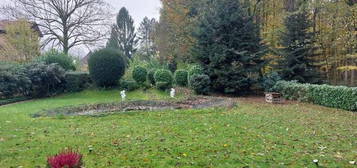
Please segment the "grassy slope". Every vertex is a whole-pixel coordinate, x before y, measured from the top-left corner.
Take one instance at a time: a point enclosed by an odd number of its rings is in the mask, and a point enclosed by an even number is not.
[[[39,118],[35,119],[28,117],[39,110],[69,105],[88,103],[119,101],[119,91],[88,91],[80,93],[0,107],[0,167],[45,167],[46,156],[51,155],[66,147],[78,149],[84,154],[85,163],[87,168],[98,167],[240,167],[246,166],[255,167],[317,167],[312,164],[312,159],[319,159],[322,165],[328,167],[352,167],[347,161],[357,160],[357,114],[343,111],[305,104],[273,105],[249,102],[241,100],[238,108],[230,110],[217,109],[168,111],[147,113],[143,112],[122,114],[98,117]],[[134,92],[129,94],[131,99],[167,98],[166,94],[153,91],[149,93]],[[88,152],[88,146],[93,146],[95,150],[91,153]]]

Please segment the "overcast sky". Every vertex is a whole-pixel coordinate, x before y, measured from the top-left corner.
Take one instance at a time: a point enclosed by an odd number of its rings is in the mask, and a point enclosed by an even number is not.
[[[135,25],[139,25],[139,24],[146,15],[150,18],[154,18],[158,19],[159,17],[159,12],[161,7],[161,3],[160,0],[104,0],[112,6],[115,13],[118,13],[121,7],[125,7],[129,10],[130,14],[134,19],[135,23]],[[5,4],[8,0],[0,0],[0,5],[1,5]]]
[[[158,19],[159,17],[159,13],[161,5],[161,4],[160,0],[104,0],[111,4],[115,10],[115,13],[118,13],[121,7],[126,7],[129,11],[130,15],[134,18],[134,20],[136,23],[136,25],[140,25],[139,24],[146,15],[150,18],[154,18]]]

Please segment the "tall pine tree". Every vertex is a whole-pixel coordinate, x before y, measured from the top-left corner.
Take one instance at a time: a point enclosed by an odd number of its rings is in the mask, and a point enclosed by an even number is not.
[[[155,34],[156,28],[158,23],[154,18],[150,19],[147,17],[145,17],[141,23],[139,28],[138,31],[139,40],[140,46],[140,52],[146,57],[143,59],[147,59],[147,60],[156,55],[157,51],[157,49],[155,45],[154,46]]]
[[[292,13],[285,18],[284,22],[286,29],[282,34],[281,40],[283,48],[281,54],[284,57],[280,63],[281,75],[285,80],[296,80],[303,83],[319,83],[320,81],[319,74],[316,66],[313,65],[314,61],[315,51],[316,47],[314,47],[314,34],[311,30],[312,23],[309,19],[309,15],[306,9],[302,8],[302,9]]]
[[[212,88],[219,92],[230,93],[243,93],[248,91],[250,87],[261,75],[261,70],[265,63],[262,58],[265,54],[266,48],[261,42],[259,31],[259,27],[254,23],[253,18],[249,16],[247,12],[239,1],[225,0],[212,0],[207,8],[205,13],[198,23],[198,27],[195,36],[197,40],[197,44],[194,49],[197,61],[201,64],[205,71],[212,81]]]
[[[138,41],[136,38],[136,36],[134,22],[128,11],[124,6],[123,8],[121,8],[118,15],[117,14],[116,24],[112,26],[112,29],[110,38],[107,43],[107,48],[112,48],[117,49],[123,52],[126,57],[126,59],[131,59],[136,51],[136,48]]]

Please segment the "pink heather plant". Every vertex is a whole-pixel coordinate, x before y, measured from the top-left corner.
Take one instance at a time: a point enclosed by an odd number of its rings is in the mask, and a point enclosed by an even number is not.
[[[51,168],[80,168],[83,166],[82,159],[82,155],[72,150],[64,150],[64,151],[54,156],[48,157],[47,161],[48,163],[48,167]]]

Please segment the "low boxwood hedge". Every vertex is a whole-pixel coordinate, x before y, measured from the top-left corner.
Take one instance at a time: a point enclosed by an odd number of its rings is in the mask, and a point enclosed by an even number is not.
[[[274,89],[282,94],[286,98],[292,100],[297,100],[305,102],[308,102],[328,107],[336,108],[353,111],[357,111],[357,87],[336,86],[326,85],[304,84],[298,83],[295,81],[278,81],[274,87]]]
[[[5,105],[6,105],[19,102],[24,101],[31,99],[32,98],[26,97],[16,97],[18,98],[4,99],[0,99],[0,106]]]
[[[132,91],[136,90],[140,88],[139,84],[135,81],[133,80],[123,80],[121,81],[120,82],[120,88],[125,90],[128,91]]]

